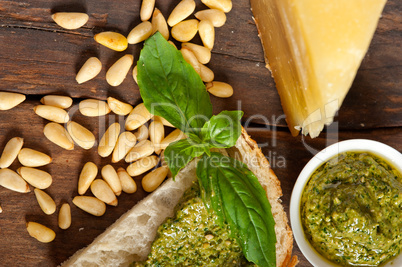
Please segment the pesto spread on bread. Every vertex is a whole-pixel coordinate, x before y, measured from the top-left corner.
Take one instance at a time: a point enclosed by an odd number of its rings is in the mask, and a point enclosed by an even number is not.
[[[191,188],[186,191],[181,201],[176,208],[176,213],[174,217],[170,218],[158,228],[157,236],[153,244],[147,261],[133,264],[133,266],[236,266],[255,266],[246,260],[238,243],[231,233],[229,227],[219,225],[216,213],[212,210],[208,212],[200,196],[200,189],[196,181]]]
[[[329,259],[343,266],[376,266],[398,254],[402,247],[402,175],[382,159],[368,153],[357,153],[347,152],[325,163],[314,172],[302,195],[301,214],[303,226],[307,237],[316,250]]]

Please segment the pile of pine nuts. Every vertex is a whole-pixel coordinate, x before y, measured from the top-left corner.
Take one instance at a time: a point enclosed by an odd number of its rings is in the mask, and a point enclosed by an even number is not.
[[[155,8],[155,0],[143,0],[140,12],[142,22],[132,29],[126,37],[120,33],[109,31],[99,33],[94,36],[95,41],[108,48],[117,51],[125,51],[129,44],[137,44],[144,41],[158,30],[167,41],[171,35],[176,41],[181,42],[181,52],[184,58],[195,70],[200,76],[204,83],[208,83],[206,89],[215,96],[223,98],[229,97],[233,95],[233,87],[226,83],[214,81],[214,72],[204,64],[209,63],[215,40],[215,27],[220,27],[224,25],[226,21],[226,13],[232,9],[232,0],[201,0],[209,9],[202,10],[195,13],[193,19],[187,19],[192,15],[196,8],[196,4],[194,0],[183,0],[177,4],[169,16],[167,21],[159,9]],[[107,83],[112,86],[119,86],[124,80],[134,62],[134,57],[128,53],[118,60],[107,70],[106,77]],[[84,25],[88,19],[88,15],[83,13],[71,13],[61,12],[53,15],[52,17],[57,24],[67,29],[75,29]],[[95,57],[91,57],[83,65],[76,76],[76,81],[80,84],[95,78],[100,72],[102,68],[102,64],[99,59]],[[198,32],[203,45],[200,45],[190,42]],[[136,82],[137,69],[135,65],[132,72],[133,77]],[[176,47],[172,41],[168,41],[172,44]],[[171,27],[170,33],[168,28]]]
[[[102,135],[97,148],[99,156],[106,158],[110,156],[113,164],[123,160],[130,165],[125,169],[120,167],[117,171],[111,164],[103,166],[101,170],[101,179],[96,179],[98,172],[98,167],[92,162],[87,162],[83,167],[78,180],[78,195],[73,198],[72,202],[81,209],[95,216],[102,216],[106,210],[106,204],[114,206],[118,204],[117,196],[124,192],[129,194],[137,192],[137,185],[133,178],[149,171],[157,166],[160,162],[159,156],[166,147],[172,142],[185,138],[184,133],[176,129],[165,137],[165,127],[174,127],[161,117],[151,115],[142,103],[134,107],[129,104],[110,97],[105,101],[90,99],[82,100],[78,106],[80,113],[85,116],[92,117],[104,116],[111,112],[126,117],[124,128],[127,130],[120,133],[122,126],[117,122],[111,124]],[[0,185],[16,192],[27,193],[31,191],[29,185],[33,186],[35,195],[38,203],[43,212],[48,215],[53,214],[56,210],[55,201],[45,191],[52,183],[52,177],[49,173],[35,168],[51,163],[52,158],[44,153],[28,148],[23,148],[23,138],[15,137],[8,141],[0,158]],[[72,105],[73,101],[70,97],[54,95],[47,95],[40,100],[42,104],[34,108],[35,113],[41,117],[50,121],[43,129],[45,137],[55,144],[67,150],[73,150],[75,144],[84,149],[91,149],[96,143],[95,135],[83,126],[71,120],[66,109]],[[145,191],[152,192],[161,184],[168,175],[169,169],[165,166],[161,166],[150,172],[142,178],[142,186]],[[55,236],[54,231],[37,223],[30,222],[26,225],[30,234],[42,242],[50,242],[51,238],[45,236]],[[71,211],[68,203],[63,203],[59,211],[58,225],[62,229],[67,229],[71,224]],[[14,171],[8,168],[17,158],[23,166]],[[94,196],[83,196],[89,189]]]
[[[111,162],[116,163],[124,159],[129,167],[116,169],[110,164],[101,167],[101,179],[97,179],[98,167],[92,161],[84,164],[78,180],[78,195],[73,198],[74,205],[94,216],[102,216],[106,210],[106,205],[116,206],[118,202],[117,196],[124,192],[129,194],[137,192],[136,182],[132,178],[153,170],[142,178],[142,186],[145,191],[152,192],[160,185],[169,174],[169,168],[163,165],[154,169],[159,164],[162,151],[171,143],[186,137],[178,128],[165,137],[165,127],[174,127],[163,118],[151,115],[142,103],[134,107],[110,96],[106,101],[87,99],[79,102],[79,110],[82,115],[89,117],[105,116],[111,112],[121,116],[126,116],[124,130],[121,134],[122,125],[116,122],[109,126],[100,140],[97,149],[101,157],[111,157]],[[222,27],[226,21],[226,13],[232,9],[232,0],[201,0],[209,9],[202,10],[194,14],[197,19],[187,19],[194,12],[196,5],[194,0],[182,0],[173,10],[167,20],[155,6],[155,0],[143,0],[140,12],[142,22],[131,30],[127,37],[115,32],[102,32],[95,35],[95,41],[115,51],[125,51],[129,44],[137,44],[144,41],[158,30],[167,41],[170,35],[169,26],[171,27],[171,36],[177,41],[181,42],[181,52],[184,58],[195,70],[206,84],[206,90],[215,96],[225,98],[233,95],[233,88],[227,83],[214,81],[214,72],[204,64],[209,64],[215,39],[215,27]],[[44,153],[28,148],[23,148],[23,138],[15,137],[8,141],[0,158],[0,185],[16,192],[27,193],[31,191],[29,185],[33,186],[37,202],[44,213],[49,215],[55,213],[56,209],[55,201],[44,190],[52,184],[52,177],[49,173],[35,168],[51,163],[52,158]],[[50,122],[44,126],[43,132],[46,138],[55,144],[67,150],[73,150],[75,144],[84,149],[92,149],[96,143],[95,135],[83,126],[71,120],[69,114],[66,110],[72,106],[74,100],[68,96],[48,95],[41,99],[42,104],[35,107],[33,112]],[[124,81],[134,61],[133,55],[126,54],[114,63],[106,72],[106,82],[112,86],[118,86]],[[60,26],[66,29],[76,29],[86,24],[89,17],[83,13],[61,12],[52,15],[53,20]],[[102,69],[102,64],[98,58],[90,57],[76,74],[76,81],[80,84],[95,78]],[[52,229],[35,222],[27,222],[27,232],[41,242],[51,242],[57,236]],[[9,110],[25,100],[25,95],[16,93],[0,92],[0,110]],[[69,203],[63,203],[59,209],[58,224],[61,229],[68,229],[71,224],[71,209]],[[8,168],[17,158],[22,165],[16,172]],[[203,45],[190,42],[198,32]],[[136,82],[137,66],[134,66],[132,73]],[[84,196],[89,188],[94,196]],[[175,47],[174,42],[168,41]]]

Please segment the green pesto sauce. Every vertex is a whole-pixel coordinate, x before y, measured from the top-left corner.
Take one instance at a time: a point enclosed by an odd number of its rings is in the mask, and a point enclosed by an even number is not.
[[[154,241],[147,261],[133,264],[133,266],[250,266],[243,255],[241,247],[231,235],[229,228],[225,224],[223,227],[219,224],[217,216],[214,212],[206,209],[201,198],[198,183],[194,183],[192,187],[185,192],[181,202],[176,209],[176,213],[175,217],[169,219],[158,228],[157,237]]]
[[[402,175],[383,160],[371,154],[365,153],[350,153],[341,154],[325,163],[314,172],[303,193],[301,201],[301,218],[306,237],[317,251],[330,260],[344,266],[376,266],[396,255],[400,252],[402,244]]]

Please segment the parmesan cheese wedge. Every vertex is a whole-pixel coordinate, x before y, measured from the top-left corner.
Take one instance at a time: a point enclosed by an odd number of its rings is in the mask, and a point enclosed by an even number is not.
[[[331,124],[347,93],[351,86],[362,60],[368,49],[386,0],[336,0],[251,0],[251,6],[265,53],[267,66],[271,71],[277,87],[290,131],[295,136],[301,130],[304,135],[310,134],[312,138],[317,137],[325,125]]]

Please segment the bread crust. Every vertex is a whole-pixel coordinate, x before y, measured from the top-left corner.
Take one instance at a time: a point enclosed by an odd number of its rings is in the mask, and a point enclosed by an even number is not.
[[[134,261],[142,261],[146,259],[149,253],[158,228],[167,218],[173,216],[174,208],[183,194],[191,185],[196,178],[196,159],[187,165],[176,177],[175,181],[169,179],[151,194],[132,208],[92,242],[89,246],[78,251],[60,266],[127,266]],[[297,257],[291,257],[293,245],[293,239],[292,232],[289,226],[287,217],[280,202],[282,192],[279,181],[262,152],[254,140],[253,141],[243,128],[241,135],[235,147],[221,152],[244,162],[256,176],[266,191],[273,212],[275,223],[275,230],[277,238],[276,250],[277,256],[277,267],[293,266],[297,265]]]

